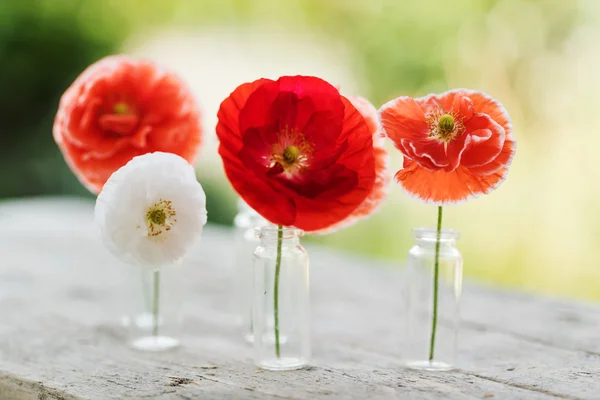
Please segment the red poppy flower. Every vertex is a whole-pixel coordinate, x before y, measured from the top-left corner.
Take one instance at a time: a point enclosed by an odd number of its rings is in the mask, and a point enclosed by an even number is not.
[[[376,178],[372,134],[366,121],[357,109],[330,84],[316,77],[295,76],[281,78],[276,81],[263,79],[241,85],[222,103],[218,115],[217,135],[220,141],[219,150],[227,176],[234,188],[247,204],[272,223],[312,231],[326,228],[343,220],[359,207],[370,194]]]
[[[195,160],[201,141],[200,117],[194,99],[182,81],[174,75],[161,69],[151,62],[133,59],[125,56],[110,56],[99,61],[87,68],[62,95],[53,128],[53,135],[68,164],[81,182],[92,192],[98,193],[112,173],[136,156],[151,152],[167,152],[179,155],[192,164]]]
[[[505,178],[516,149],[516,142],[513,138],[511,122],[505,109],[498,101],[481,92],[460,89],[446,92],[440,95],[431,95],[421,98],[400,97],[385,104],[380,110],[381,119],[385,133],[402,153],[404,157],[403,169],[394,176],[407,192],[426,202],[441,205],[465,201],[470,198],[489,193],[500,185]]]
[[[384,141],[377,111],[375,107],[366,99],[361,97],[348,97],[352,103],[363,116],[373,137],[373,149],[375,160],[375,164],[376,178],[372,189],[370,193],[360,206],[356,209],[345,219],[334,225],[322,230],[312,233],[323,234],[329,233],[351,225],[360,220],[372,215],[379,207],[387,195],[391,178],[389,171],[389,160],[388,153],[384,146]]]

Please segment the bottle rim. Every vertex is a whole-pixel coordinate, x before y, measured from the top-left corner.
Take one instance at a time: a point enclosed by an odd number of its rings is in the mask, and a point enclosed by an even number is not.
[[[277,239],[279,232],[279,227],[271,224],[268,225],[255,227],[255,233],[258,238],[270,238]],[[300,229],[292,227],[282,227],[282,239],[288,239],[300,237],[304,236],[304,231]]]
[[[417,240],[432,241],[434,242],[437,241],[437,231],[435,228],[425,227],[419,227],[412,230],[413,237]],[[452,229],[442,229],[440,235],[440,242],[446,242],[455,241],[459,239],[460,235],[459,231]]]

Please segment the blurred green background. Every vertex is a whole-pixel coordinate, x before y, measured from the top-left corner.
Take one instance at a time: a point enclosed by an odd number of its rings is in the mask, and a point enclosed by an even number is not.
[[[596,162],[600,139],[599,97],[600,81],[600,0],[423,0],[416,2],[392,0],[29,0],[4,0],[0,2],[0,94],[1,169],[0,196],[6,198],[40,195],[75,195],[91,197],[68,170],[52,138],[51,128],[60,95],[85,67],[105,55],[124,52],[150,58],[179,73],[188,82],[202,107],[206,137],[197,170],[208,196],[209,219],[212,223],[231,224],[235,211],[235,197],[222,173],[214,132],[218,105],[238,84],[264,76],[273,78],[285,74],[313,74],[340,85],[343,94],[367,96],[377,107],[399,95],[419,96],[461,86],[486,91],[503,102],[513,119],[519,149],[507,181],[491,195],[445,210],[445,225],[462,231],[459,247],[465,258],[465,275],[488,283],[577,298],[600,300],[600,246],[600,206],[597,195],[600,170]],[[344,250],[402,262],[411,244],[410,227],[435,225],[436,210],[405,196],[395,184],[379,214],[348,229],[325,237],[308,238]],[[392,167],[399,169],[401,158],[393,152]]]

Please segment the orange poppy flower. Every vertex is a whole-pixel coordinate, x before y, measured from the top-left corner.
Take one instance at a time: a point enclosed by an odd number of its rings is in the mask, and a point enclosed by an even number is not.
[[[201,141],[200,115],[193,97],[182,81],[172,73],[163,70],[153,63],[124,56],[110,56],[99,61],[87,68],[62,95],[53,128],[53,135],[69,166],[81,182],[93,193],[98,193],[111,174],[136,156],[151,152],[164,152],[177,154],[192,164],[195,160]]]
[[[496,100],[481,92],[462,89],[456,89],[437,95],[430,95],[421,98],[399,97],[381,107],[380,114],[384,132],[404,156],[403,168],[394,177],[408,193],[428,203],[443,205],[461,202],[480,195],[489,193],[499,186],[505,179],[516,149],[516,142],[513,137],[511,121],[504,107]]]
[[[365,120],[373,137],[373,149],[375,160],[375,169],[376,177],[370,193],[360,206],[350,214],[347,218],[340,222],[323,230],[311,232],[317,234],[327,234],[349,226],[360,220],[365,218],[376,212],[388,193],[391,176],[389,169],[389,159],[388,152],[384,146],[384,141],[381,126],[376,108],[366,99],[361,97],[347,97],[350,101],[361,114]]]

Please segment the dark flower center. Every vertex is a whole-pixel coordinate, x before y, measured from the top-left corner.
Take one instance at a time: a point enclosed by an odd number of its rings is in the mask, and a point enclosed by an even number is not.
[[[445,134],[452,132],[454,129],[455,125],[453,116],[449,114],[445,114],[440,117],[438,124],[438,126],[440,133]]]
[[[113,110],[114,114],[120,115],[124,115],[131,114],[131,110],[129,106],[124,102],[118,102],[113,106]]]
[[[111,135],[122,136],[131,135],[135,133],[139,125],[140,119],[135,107],[124,101],[119,101],[108,107],[107,112],[99,116],[98,123],[103,130]]]
[[[151,211],[150,210],[148,217],[151,222],[155,224],[161,225],[165,225],[164,224],[166,220],[166,215],[164,211],[160,209],[155,209]]]
[[[172,229],[176,222],[176,212],[171,201],[161,199],[146,210],[145,217],[148,235],[148,236],[153,237],[159,236],[159,235]]]
[[[285,147],[283,154],[283,160],[288,164],[292,164],[297,160],[300,155],[300,151],[297,146],[293,145],[292,145]]]

